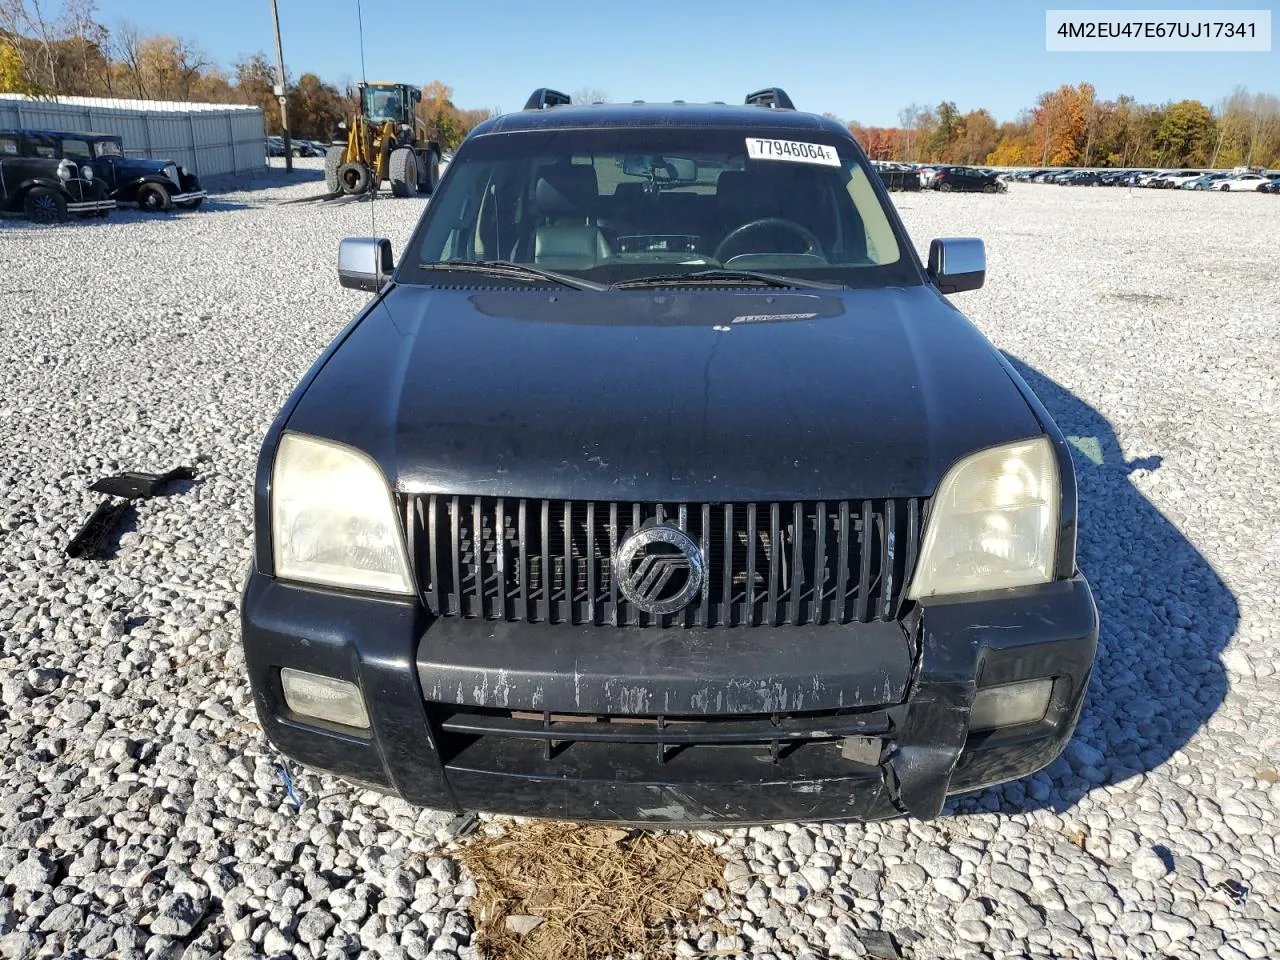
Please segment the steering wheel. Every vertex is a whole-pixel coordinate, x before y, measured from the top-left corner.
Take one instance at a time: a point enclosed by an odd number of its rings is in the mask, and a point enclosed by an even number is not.
[[[775,217],[767,217],[753,220],[734,229],[720,242],[713,255],[714,259],[723,263],[725,259],[724,252],[735,242],[739,242],[743,236],[760,230],[772,228],[782,228],[795,234],[805,243],[806,247],[803,253],[825,257],[825,253],[820,242],[813,232],[797,222],[788,219]]]

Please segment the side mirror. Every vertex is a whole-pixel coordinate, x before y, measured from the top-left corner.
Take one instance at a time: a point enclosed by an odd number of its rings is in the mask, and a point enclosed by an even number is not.
[[[375,293],[389,280],[394,268],[391,243],[389,239],[376,237],[349,237],[341,240],[338,253],[338,275],[341,286]]]
[[[940,238],[931,241],[928,260],[928,274],[941,293],[949,294],[982,288],[985,277],[985,249],[983,241],[977,238]]]

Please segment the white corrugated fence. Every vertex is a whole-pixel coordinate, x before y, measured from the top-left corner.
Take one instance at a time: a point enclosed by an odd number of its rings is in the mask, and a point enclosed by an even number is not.
[[[126,155],[155,159],[172,159],[204,179],[260,171],[265,165],[265,131],[262,109],[250,106],[80,97],[37,98],[0,93],[0,129],[17,128],[108,133],[122,136]]]

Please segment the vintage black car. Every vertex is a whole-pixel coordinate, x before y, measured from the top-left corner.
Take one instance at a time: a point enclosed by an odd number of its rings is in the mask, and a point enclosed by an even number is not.
[[[841,123],[795,110],[784,91],[769,88],[738,106],[684,103],[572,106],[563,95],[536,91],[525,110],[481,123],[462,144],[396,266],[387,239],[349,238],[338,249],[340,282],[375,294],[300,381],[266,435],[256,474],[254,554],[244,591],[241,622],[248,674],[265,734],[288,756],[431,807],[663,825],[938,816],[948,795],[1032,774],[1064,749],[1082,708],[1098,641],[1098,611],[1076,563],[1076,478],[1065,438],[1013,366],[946,298],[984,283],[985,249],[977,238],[937,239],[921,264],[880,179]]]
[[[10,213],[20,213],[35,222],[57,222],[72,216],[107,216],[116,205],[90,163],[79,164],[59,156],[55,140],[36,132],[20,130],[0,130],[0,209]]]
[[[136,203],[139,209],[148,212],[167,212],[175,206],[194,211],[201,206],[207,195],[197,176],[170,160],[153,160],[126,156],[122,138],[111,134],[80,132],[47,132],[46,136],[57,141],[60,156],[82,163],[89,162],[106,185],[112,198],[120,202]]]

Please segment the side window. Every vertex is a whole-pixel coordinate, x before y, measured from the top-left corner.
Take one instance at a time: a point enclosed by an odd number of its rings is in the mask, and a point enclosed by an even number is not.
[[[19,146],[16,138],[8,137],[0,137],[0,155],[16,156],[19,152]]]
[[[37,139],[26,139],[25,146],[24,155],[32,157],[51,159],[57,159],[57,151],[54,145],[49,141]]]
[[[63,156],[77,159],[87,160],[91,158],[91,153],[89,145],[86,141],[78,139],[62,139],[62,152]]]

